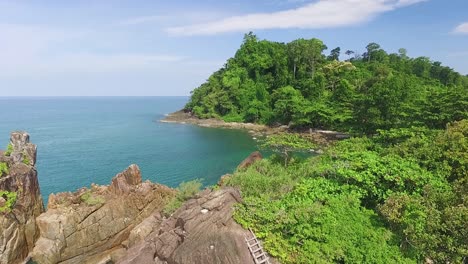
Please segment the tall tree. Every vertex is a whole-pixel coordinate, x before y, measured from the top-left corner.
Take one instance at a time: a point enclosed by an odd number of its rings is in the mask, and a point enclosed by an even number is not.
[[[365,58],[367,58],[368,62],[370,62],[372,57],[373,53],[380,49],[380,45],[376,43],[369,43],[366,47],[367,53],[366,51]]]
[[[341,48],[339,47],[336,48],[331,50],[330,55],[326,58],[330,61],[339,60],[340,52],[341,52]]]

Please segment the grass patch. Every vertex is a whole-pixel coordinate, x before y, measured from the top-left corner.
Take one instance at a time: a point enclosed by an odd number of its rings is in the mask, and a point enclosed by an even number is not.
[[[104,199],[102,196],[94,194],[89,190],[80,196],[81,201],[90,206],[92,206],[102,204],[106,201]]]
[[[176,196],[169,201],[166,205],[163,210],[163,213],[168,216],[172,214],[174,212],[186,201],[193,197],[198,193],[200,192],[202,185],[202,181],[201,179],[197,179],[192,181],[187,182],[183,182],[176,188],[177,192]]]

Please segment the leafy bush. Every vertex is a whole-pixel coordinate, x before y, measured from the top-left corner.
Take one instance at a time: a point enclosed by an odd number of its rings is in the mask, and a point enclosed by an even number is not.
[[[0,198],[1,196],[4,200],[5,198],[5,204],[1,207],[0,208],[0,213],[7,213],[11,211],[15,204],[17,199],[17,194],[16,192],[4,191],[0,190]]]
[[[6,156],[10,156],[13,151],[13,145],[10,143],[9,143],[6,150],[4,154]]]
[[[168,216],[174,212],[186,201],[193,197],[198,193],[200,192],[202,185],[202,181],[201,179],[197,179],[192,181],[186,182],[182,182],[177,188],[177,193],[175,197],[167,203],[163,210],[163,213]]]
[[[222,119],[226,122],[243,122],[244,120],[242,116],[236,113],[231,113],[227,115],[222,117]]]
[[[288,162],[291,157],[291,153],[294,152],[308,151],[316,147],[316,144],[305,138],[297,134],[291,133],[282,133],[280,134],[270,135],[265,138],[262,143],[261,147],[265,149],[271,150],[283,156],[284,160],[284,165],[287,166]]]
[[[4,162],[0,162],[0,177],[4,175],[7,175],[9,172],[8,164]]]

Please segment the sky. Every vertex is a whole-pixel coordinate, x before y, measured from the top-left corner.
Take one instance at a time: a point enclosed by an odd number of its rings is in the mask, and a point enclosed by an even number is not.
[[[204,0],[193,1],[183,0],[166,1],[152,0],[76,0],[72,1],[56,0],[0,0],[0,96],[185,96],[205,81],[211,73],[222,67],[228,58],[232,57],[241,44],[244,34],[252,31],[261,39],[283,42],[289,42],[298,38],[320,38],[331,49],[339,46],[343,50],[365,51],[365,46],[371,42],[379,43],[387,52],[397,52],[399,48],[406,48],[411,57],[426,56],[435,61],[439,61],[463,74],[468,74],[468,0],[234,0],[226,1]]]

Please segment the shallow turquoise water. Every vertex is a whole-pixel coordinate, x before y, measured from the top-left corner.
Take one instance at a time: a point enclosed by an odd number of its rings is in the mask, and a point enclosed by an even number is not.
[[[8,142],[10,132],[14,130],[25,130],[30,134],[32,143],[38,145],[38,159],[37,166],[41,191],[45,199],[51,193],[72,191],[92,183],[108,184],[113,176],[133,163],[138,164],[142,172],[143,178],[174,187],[181,182],[203,177],[205,185],[215,184],[222,175],[233,171],[239,162],[256,149],[255,143],[249,135],[242,131],[196,127],[191,125],[171,124],[157,122],[166,114],[182,108],[189,97],[93,97],[71,98],[0,98],[0,148],[4,150]]]

